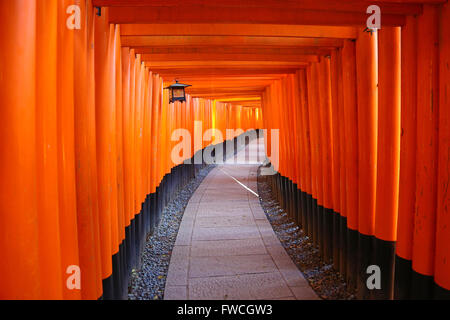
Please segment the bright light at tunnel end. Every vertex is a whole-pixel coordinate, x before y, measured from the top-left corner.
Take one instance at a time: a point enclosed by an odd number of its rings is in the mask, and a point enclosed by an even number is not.
[[[172,133],[171,137],[171,141],[176,143],[172,148],[171,155],[171,159],[174,164],[211,164],[215,165],[226,164],[251,165],[258,164],[262,164],[261,175],[273,175],[277,172],[279,161],[279,129],[261,130],[264,134],[259,136],[264,142],[246,148],[246,142],[258,140],[258,132],[252,128],[246,131],[242,129],[226,129],[225,133],[216,128],[206,130],[202,135],[202,121],[195,121],[193,138],[190,130],[182,128],[175,129]],[[204,152],[199,152],[202,148]]]

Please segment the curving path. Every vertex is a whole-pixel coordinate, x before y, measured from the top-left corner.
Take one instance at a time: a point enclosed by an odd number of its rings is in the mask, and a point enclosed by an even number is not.
[[[257,195],[257,171],[264,154],[263,138],[251,142],[247,147],[247,164],[234,164],[232,159],[214,169],[204,180],[192,197],[185,211],[172,255],[167,278],[165,293],[165,300],[246,300],[263,299],[302,300],[319,299],[290,258],[280,243],[264,213]],[[244,149],[237,156],[243,156]]]

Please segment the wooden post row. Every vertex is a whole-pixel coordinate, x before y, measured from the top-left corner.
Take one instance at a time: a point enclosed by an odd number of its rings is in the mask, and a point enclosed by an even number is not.
[[[120,27],[108,24],[108,9],[102,10],[102,16],[97,16],[90,0],[79,2],[82,17],[80,29],[70,30],[66,25],[68,1],[0,1],[0,62],[3,75],[0,79],[1,96],[0,127],[0,247],[4,261],[0,266],[0,299],[113,299],[126,297],[129,271],[138,263],[145,236],[156,224],[162,208],[157,201],[170,198],[169,193],[174,192],[182,163],[173,163],[170,152],[177,142],[171,141],[172,131],[178,128],[187,128],[193,136],[194,120],[203,120],[202,134],[212,127],[222,130],[239,127],[250,129],[263,119],[261,114],[248,109],[231,107],[235,112],[232,118],[226,116],[227,104],[214,105],[210,100],[188,98],[186,103],[169,104],[161,77],[147,68],[133,50],[121,46]],[[211,143],[205,142],[197,151]]]
[[[188,96],[185,103],[169,104],[162,78],[143,64],[141,56],[120,44],[120,27],[108,24],[108,9],[96,16],[91,0],[80,1],[82,18],[80,30],[71,30],[65,27],[67,1],[0,1],[0,63],[4,76],[0,78],[1,101],[0,132],[0,248],[7,262],[0,266],[0,298],[61,299],[124,298],[129,271],[138,264],[145,237],[158,223],[173,191],[180,187],[178,176],[184,164],[172,161],[171,152],[177,142],[171,140],[172,131],[185,127],[191,132],[192,148],[185,157],[192,157],[214,141],[196,141],[194,121],[201,121],[200,137],[210,128],[218,130],[264,128],[266,152],[274,162],[274,129],[279,129],[279,163],[274,163],[278,174],[271,179],[277,198],[294,221],[303,228],[326,262],[331,263],[346,277],[350,288],[356,289],[359,298],[383,299],[448,297],[450,282],[448,263],[450,254],[448,226],[449,93],[449,71],[450,41],[446,32],[449,28],[449,5],[425,5],[421,15],[408,17],[403,27],[384,27],[373,35],[359,30],[357,38],[344,40],[343,45],[296,72],[274,81],[262,94],[261,108],[252,109],[227,103]],[[380,267],[382,290],[372,290],[367,286],[368,266]]]
[[[272,160],[273,136],[267,131],[280,129],[280,158],[277,173],[271,181],[276,196],[291,218],[303,228],[326,262],[333,262],[335,268],[346,277],[350,288],[355,289],[359,298],[375,299],[448,297],[450,285],[447,261],[450,254],[448,226],[448,145],[449,37],[445,32],[448,28],[449,4],[438,5],[425,5],[423,13],[416,17],[408,17],[404,27],[385,27],[373,35],[360,30],[356,39],[345,40],[342,47],[297,71],[295,76],[287,75],[269,85],[262,95],[263,126],[266,130],[265,141],[267,156]],[[381,289],[374,290],[366,284],[372,266],[378,267],[381,273]]]

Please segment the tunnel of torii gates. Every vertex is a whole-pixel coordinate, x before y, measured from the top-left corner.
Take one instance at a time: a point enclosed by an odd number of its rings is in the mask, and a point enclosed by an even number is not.
[[[171,141],[173,129],[186,128],[194,135],[195,121],[202,121],[202,134],[209,129],[263,129],[267,153],[278,173],[268,178],[280,203],[317,246],[324,260],[335,267],[362,299],[449,298],[450,286],[450,6],[447,1],[405,0],[359,1],[193,0],[179,1],[169,0],[0,0],[0,253],[0,299],[110,299],[126,297],[128,274],[136,265],[147,234],[153,231],[168,200],[194,176],[201,165],[174,163],[169,154],[178,141]],[[169,104],[167,87],[176,79],[189,85],[186,102]],[[377,4],[381,10],[381,29],[373,33],[365,32],[368,5]],[[381,269],[381,290],[367,290],[367,266],[376,265]],[[212,144],[225,142],[214,136],[195,144],[183,156],[187,159]],[[271,149],[273,139],[279,139],[279,153],[275,162]],[[81,9],[72,14],[68,7],[74,5]],[[75,276],[81,270],[81,290]],[[227,140],[236,140],[237,130]]]

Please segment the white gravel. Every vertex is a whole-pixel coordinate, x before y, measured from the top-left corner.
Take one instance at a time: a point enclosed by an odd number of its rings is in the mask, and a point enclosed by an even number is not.
[[[185,186],[174,198],[163,211],[163,213],[160,224],[152,235],[148,237],[141,259],[141,269],[135,270],[134,268],[130,276],[128,296],[129,300],[162,300],[164,296],[164,292],[167,274],[173,247],[175,243],[180,224],[182,220],[185,208],[191,197],[203,180],[215,166],[209,165],[199,171],[198,176]]]

